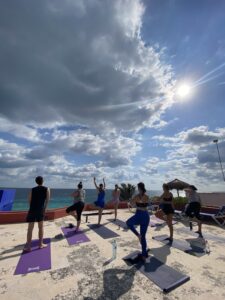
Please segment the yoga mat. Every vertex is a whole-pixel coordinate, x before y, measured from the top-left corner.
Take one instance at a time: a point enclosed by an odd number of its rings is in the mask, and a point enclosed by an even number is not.
[[[217,242],[225,242],[225,237],[220,237],[222,236],[215,235],[208,233],[203,232],[203,238]],[[200,235],[194,232],[195,231],[190,231],[189,227],[183,227],[181,228],[177,228],[178,233],[179,232],[186,233],[194,237],[198,237]],[[201,238],[199,237],[199,239],[203,239]]]
[[[185,275],[178,271],[166,265],[156,258],[157,257],[150,256],[146,259],[145,263],[139,260],[138,257],[139,251],[136,251],[123,258],[123,260],[133,265],[144,275],[154,283],[166,293],[167,293],[178,287],[191,279],[190,278],[189,276]]]
[[[48,244],[48,246],[42,249],[39,249],[38,246],[39,241],[37,240],[33,240],[31,246],[33,251],[29,252],[23,252],[21,255],[15,271],[13,275],[25,274],[33,272],[37,272],[51,269],[51,255],[50,242],[50,238],[47,238],[43,240],[45,244]]]
[[[69,245],[73,245],[82,243],[90,241],[88,237],[81,231],[75,232],[75,228],[77,227],[70,228],[66,227],[62,227],[61,230],[62,230],[65,237],[66,238]]]
[[[154,215],[153,214],[150,218],[150,224],[149,222],[150,227],[156,227],[164,225],[166,225],[166,221],[158,218]],[[174,220],[172,222],[173,226],[174,225],[178,222]]]
[[[6,190],[1,190],[1,193],[0,198],[1,196],[0,203],[0,211],[11,211],[12,209],[15,196],[15,194],[16,190],[12,189],[4,189]]]
[[[115,219],[108,219],[108,221],[118,226],[119,226],[124,229],[128,229],[128,225],[127,227],[126,222],[123,221],[118,219],[115,221],[113,220]]]
[[[104,239],[115,238],[113,237],[118,237],[119,235],[106,227],[103,225],[88,225],[88,227],[94,231],[100,236]]]
[[[200,244],[195,243],[195,241],[191,240],[180,240],[174,239],[172,243],[169,241],[164,239],[168,238],[168,236],[166,235],[161,235],[157,236],[151,237],[155,240],[162,242],[162,243],[171,247],[173,247],[182,251],[189,254],[200,257],[201,256],[205,255],[205,246],[201,245],[203,246],[201,248]]]

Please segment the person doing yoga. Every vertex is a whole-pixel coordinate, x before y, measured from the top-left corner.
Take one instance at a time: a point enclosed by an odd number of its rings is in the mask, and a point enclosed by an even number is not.
[[[104,208],[105,204],[105,189],[106,187],[104,177],[103,180],[103,184],[101,183],[98,187],[96,183],[96,179],[94,176],[94,184],[98,193],[98,197],[96,201],[94,203],[97,208],[98,208],[99,212],[98,221],[98,225],[100,225],[102,216],[102,212]]]
[[[82,182],[80,182],[77,186],[77,190],[74,191],[71,195],[74,199],[74,204],[66,209],[66,213],[69,214],[71,214],[77,221],[76,231],[78,231],[80,226],[81,220],[82,211],[83,211],[85,204],[84,205],[85,197],[85,191],[83,188]]]
[[[120,199],[120,190],[117,184],[116,183],[115,188],[112,193],[112,203],[114,207],[115,213],[115,217],[114,221],[116,221],[117,217],[117,211]]]
[[[43,177],[39,176],[35,179],[37,186],[33,188],[29,194],[28,198],[29,204],[29,210],[26,219],[27,224],[28,222],[27,239],[24,249],[25,252],[29,252],[31,251],[31,247],[32,235],[34,227],[35,222],[38,222],[39,236],[39,247],[40,249],[46,247],[47,245],[43,243],[43,239],[44,231],[43,226],[45,214],[48,203],[50,199],[50,189],[47,187],[42,185],[44,181]]]
[[[166,221],[169,228],[170,236],[166,239],[169,240],[171,243],[173,240],[173,223],[172,225],[174,211],[173,200],[173,195],[169,190],[169,188],[167,184],[163,184],[163,194],[159,197],[160,203],[159,207],[162,211],[166,217]]]
[[[133,198],[130,202],[131,206],[136,206],[136,210],[135,215],[128,219],[126,223],[128,227],[138,238],[141,244],[142,249],[142,253],[140,254],[140,258],[145,261],[145,260],[148,256],[147,248],[146,235],[150,220],[149,214],[147,208],[147,207],[149,203],[149,198],[146,194],[146,191],[144,183],[140,182],[139,184],[138,182],[138,194],[135,196]],[[140,233],[135,229],[135,225],[140,225]]]
[[[187,200],[188,198],[188,204],[185,209],[185,214],[190,218],[194,218],[197,220],[198,226],[198,231],[195,233],[198,233],[201,238],[202,236],[202,224],[200,215],[201,205],[201,199],[199,195],[196,191],[197,191],[197,188],[195,186],[191,185],[186,189],[185,189]]]

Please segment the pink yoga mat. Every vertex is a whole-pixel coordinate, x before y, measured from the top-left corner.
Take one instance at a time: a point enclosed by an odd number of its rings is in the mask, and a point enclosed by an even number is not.
[[[39,240],[33,240],[31,246],[33,251],[29,252],[22,252],[14,274],[14,275],[25,274],[33,272],[38,272],[51,269],[51,253],[50,242],[50,238],[43,239],[45,244],[47,244],[47,247],[40,249],[39,250],[38,244]]]
[[[68,244],[71,245],[82,243],[90,241],[88,237],[80,230],[77,232],[75,232],[76,227],[71,228],[63,227],[61,228],[63,232],[65,237],[66,237]]]

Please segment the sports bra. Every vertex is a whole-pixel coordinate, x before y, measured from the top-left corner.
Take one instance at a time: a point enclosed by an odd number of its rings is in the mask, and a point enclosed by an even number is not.
[[[171,196],[167,198],[165,197],[162,199],[167,202],[172,202],[172,196]]]
[[[148,206],[148,203],[144,203],[136,202],[136,206],[139,207],[143,207],[141,208],[146,207]]]

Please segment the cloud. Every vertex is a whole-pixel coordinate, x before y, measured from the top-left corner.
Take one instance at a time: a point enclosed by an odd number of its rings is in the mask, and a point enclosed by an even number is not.
[[[218,154],[215,145],[212,143],[215,138],[219,139],[219,146],[222,160],[224,161],[225,155],[225,128],[216,128],[215,130],[211,130],[206,126],[199,126],[182,131],[173,136],[165,136],[161,135],[153,137],[153,140],[157,142],[156,146],[161,147],[162,146],[166,148],[166,158],[158,161],[156,165],[159,174],[167,174],[168,180],[176,178],[178,176],[185,181],[194,183],[204,189],[209,190],[213,190],[221,189],[221,172],[218,160]]]
[[[100,135],[94,134],[89,130],[82,129],[72,130],[59,130],[55,129],[48,137],[48,141],[44,140],[36,146],[32,147],[26,154],[26,157],[30,159],[41,159],[55,155],[66,154],[74,155],[72,154],[84,155],[93,157],[99,157],[103,164],[101,165],[114,167],[132,164],[131,158],[135,156],[141,149],[141,143],[134,138],[136,137],[127,137],[119,134],[115,135],[111,133],[105,133]]]
[[[15,122],[11,121],[4,117],[1,117],[1,114],[0,116],[0,133],[8,133],[16,137],[28,140],[29,141],[36,142],[40,140],[40,135],[37,129],[32,126],[20,124],[18,124]]]
[[[0,74],[0,94],[2,101],[1,112],[3,117],[19,123],[35,124],[37,126],[44,126],[57,123],[82,124],[89,127],[125,130],[135,130],[145,126],[151,126],[151,122],[159,118],[161,113],[172,103],[173,83],[173,74],[170,65],[165,64],[162,60],[160,51],[151,46],[146,47],[141,38],[141,30],[144,8],[140,0],[120,1],[52,1],[48,0],[28,1],[22,0],[11,5],[9,1],[2,3],[0,14],[1,37],[0,54],[1,65]],[[163,103],[157,103],[157,99],[164,99]]]

